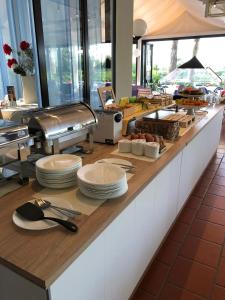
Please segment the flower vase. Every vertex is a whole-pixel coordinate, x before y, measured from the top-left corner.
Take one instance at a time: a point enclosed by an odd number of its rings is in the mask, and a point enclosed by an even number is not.
[[[38,103],[37,98],[36,88],[35,83],[35,76],[22,76],[23,90],[23,99],[25,104],[29,104]]]

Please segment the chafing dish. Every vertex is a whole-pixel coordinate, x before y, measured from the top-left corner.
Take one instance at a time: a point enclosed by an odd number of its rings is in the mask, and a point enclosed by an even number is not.
[[[8,178],[16,174],[20,174],[21,180],[23,177],[23,169],[22,162],[26,161],[28,156],[30,153],[30,148],[33,144],[33,140],[30,136],[28,130],[28,126],[24,125],[18,125],[10,121],[0,120],[0,179]],[[19,166],[19,171],[13,172],[11,166],[13,162],[18,162]]]
[[[34,139],[34,144],[45,154],[54,154],[59,153],[63,150],[69,147],[73,146],[82,141],[89,139],[89,147],[88,151],[92,152],[93,148],[93,130],[97,122],[97,118],[93,110],[86,104],[81,102],[77,103],[53,108],[48,108],[40,110],[39,112],[35,112],[28,122],[29,133]]]

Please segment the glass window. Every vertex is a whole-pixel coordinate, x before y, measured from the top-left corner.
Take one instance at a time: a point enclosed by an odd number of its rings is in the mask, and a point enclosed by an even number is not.
[[[190,84],[198,86],[204,86],[208,89],[215,86],[222,86],[225,78],[225,64],[221,58],[223,57],[223,50],[225,46],[225,37],[202,37],[200,38],[191,38],[175,40],[149,41],[146,44],[146,50],[150,44],[153,46],[153,59],[152,64],[149,59],[150,53],[146,51],[146,66],[142,66],[146,68],[146,73],[143,80],[149,84],[151,68],[152,70],[152,80],[153,84],[157,89],[163,83],[165,93],[174,93],[178,86],[185,84],[185,85]],[[191,59],[195,55],[205,68],[201,73],[193,70],[176,70],[176,68]]]
[[[14,0],[1,0],[0,21],[0,99],[3,99],[7,92],[6,85],[13,85],[15,88],[17,100],[22,97],[22,85],[21,76],[14,73],[12,69],[7,66],[7,60],[12,57],[18,60],[18,56],[16,52],[19,50],[19,45],[22,40],[27,40],[32,46],[32,39],[30,19],[30,5],[29,1]],[[3,51],[2,45],[6,43],[9,44],[15,51],[10,56],[6,56]]]
[[[99,108],[101,105],[97,91],[98,87],[112,84],[112,18],[112,1],[108,0],[87,0],[88,14],[88,26],[89,48],[89,62],[90,94],[90,103],[93,108]]]
[[[83,52],[81,48],[80,12],[79,0],[57,1],[43,0],[41,1],[42,11],[42,18],[45,49],[45,55],[47,71],[47,75],[49,98],[49,104],[52,106],[75,102],[83,99],[83,79],[82,58]]]

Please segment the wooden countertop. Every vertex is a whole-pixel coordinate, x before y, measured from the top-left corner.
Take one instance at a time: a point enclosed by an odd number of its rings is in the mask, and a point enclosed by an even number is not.
[[[222,108],[224,106],[217,106],[209,109],[207,116],[194,126],[183,136],[159,159],[153,163],[134,159],[130,159],[136,167],[135,174],[129,181],[129,189],[125,196],[113,200],[107,201],[100,207],[89,217],[82,216],[78,217],[76,222],[79,227],[79,231],[76,235],[59,227],[52,229],[35,232],[21,229],[15,226],[12,221],[12,215],[14,211],[18,206],[32,198],[32,195],[42,188],[35,182],[8,194],[0,199],[0,262],[4,265],[44,288],[48,288],[57,278],[112,221],[158,173],[170,160],[187,145]],[[85,157],[82,164],[93,162],[100,158],[109,157],[114,157],[110,153],[118,146],[104,145],[96,144],[94,153]]]

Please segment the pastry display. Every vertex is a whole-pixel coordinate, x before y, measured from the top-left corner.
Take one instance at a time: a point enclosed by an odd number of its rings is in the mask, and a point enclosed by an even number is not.
[[[190,95],[197,95],[201,96],[199,95],[204,95],[203,90],[202,92],[201,88],[187,87],[183,89],[184,90],[179,91],[179,94]]]
[[[176,100],[177,105],[183,106],[187,106],[202,107],[208,106],[208,102],[203,100],[197,99],[187,99],[183,98],[185,99],[180,99]]]

